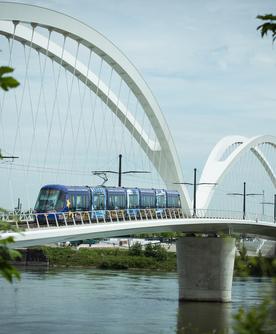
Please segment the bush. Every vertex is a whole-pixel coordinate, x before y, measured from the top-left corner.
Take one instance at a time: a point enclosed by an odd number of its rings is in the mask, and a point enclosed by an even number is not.
[[[142,246],[139,242],[135,242],[129,249],[128,254],[131,256],[141,256],[143,255]]]
[[[145,252],[144,253],[146,257],[151,257],[155,258],[159,261],[163,261],[167,260],[168,256],[167,251],[159,244],[151,245],[153,244],[147,244],[145,248]]]

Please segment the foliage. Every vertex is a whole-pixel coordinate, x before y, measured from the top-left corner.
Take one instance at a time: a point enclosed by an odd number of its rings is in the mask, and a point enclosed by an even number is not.
[[[247,254],[247,250],[243,243],[239,248],[239,255],[241,256],[236,256],[235,259],[234,275],[242,277],[243,276],[258,276],[256,277],[265,276],[276,276],[276,262],[273,258],[269,258],[263,257],[261,251],[259,251],[258,256],[250,257]]]
[[[49,259],[50,265],[57,266],[85,266],[90,267],[116,269],[113,267],[120,267],[114,263],[124,261],[129,269],[150,269],[166,271],[176,271],[176,253],[168,252],[162,247],[159,245],[155,246],[149,245],[139,256],[129,253],[129,250],[116,248],[101,249],[97,248],[82,248],[79,250],[69,247],[64,248],[60,247],[44,247],[43,251]],[[244,276],[272,276],[276,277],[276,259],[269,258],[265,258],[261,256],[255,257],[247,257],[247,261],[243,261],[240,256],[236,256],[235,262],[234,275],[239,277]],[[124,269],[126,269],[124,264]]]
[[[43,251],[49,260],[51,266],[68,266],[72,267],[76,266],[93,267],[104,269],[139,269],[167,271],[176,271],[176,253],[167,253],[167,259],[163,261],[159,261],[157,257],[146,257],[143,252],[141,256],[130,255],[128,250],[115,248],[106,249],[92,248],[82,248],[78,250],[68,247],[64,248],[60,247],[55,248],[53,247],[43,247]]]
[[[13,261],[21,257],[21,254],[17,251],[9,248],[10,244],[12,244],[14,241],[13,237],[9,237],[5,238],[0,238],[0,275],[10,282],[12,282],[14,278],[20,279],[20,274],[16,269],[13,265],[12,267],[11,261]],[[11,226],[5,222],[1,222],[0,225],[0,229],[1,231],[5,231],[12,230]]]
[[[167,258],[167,254],[168,254],[166,250],[160,244],[156,244],[152,245],[151,243],[146,245],[144,253],[146,257],[151,257],[155,258],[159,261],[165,261]]]
[[[0,275],[6,279],[10,282],[15,278],[20,279],[20,273],[11,265],[11,261],[15,260],[22,255],[18,252],[9,248],[9,246],[15,241],[11,236],[6,238],[0,239]],[[14,88],[18,86],[19,82],[11,76],[6,76],[6,74],[13,72],[13,68],[6,66],[0,66],[0,88],[4,90],[4,91],[8,91],[10,88]],[[11,230],[11,226],[7,224],[2,222],[0,225],[0,231],[4,231]],[[3,157],[0,150],[0,161]]]
[[[245,311],[242,307],[234,317],[235,321],[233,328],[235,333],[240,334],[264,334],[269,332],[264,328],[267,324],[269,314],[269,310],[271,303],[267,298],[259,305],[255,307],[250,308],[249,311]]]
[[[19,82],[11,76],[6,76],[6,74],[13,72],[14,69],[10,67],[6,66],[1,66],[0,69],[0,86],[3,90],[7,91],[11,88],[14,88],[18,86],[19,84]]]
[[[242,261],[246,261],[248,260],[247,251],[247,250],[244,244],[241,245],[243,246],[239,248],[239,251],[240,257]]]
[[[276,37],[276,16],[275,16],[271,14],[268,14],[264,15],[258,15],[257,18],[264,21],[268,21],[257,27],[257,30],[259,30],[261,34],[262,38],[263,37],[266,35],[268,35],[269,31],[270,33],[271,31],[273,43],[275,41]]]
[[[236,256],[235,260],[234,275],[242,277],[243,276],[254,276],[258,277],[265,276],[272,276],[276,277],[276,263],[275,259],[263,257],[261,253],[258,254],[260,255],[254,257],[250,257],[246,255],[246,257],[238,256]]]
[[[160,233],[142,233],[133,235],[133,237],[148,239],[163,240],[169,240],[176,239],[176,238],[184,236],[185,234],[181,232],[164,232]]]
[[[129,249],[128,254],[131,256],[139,256],[143,255],[142,247],[141,243],[137,242],[135,242]]]

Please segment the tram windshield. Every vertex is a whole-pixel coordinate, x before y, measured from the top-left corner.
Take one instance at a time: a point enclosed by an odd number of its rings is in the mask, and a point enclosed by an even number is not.
[[[59,210],[63,209],[64,204],[65,196],[64,192],[61,191],[56,189],[41,189],[35,207],[36,212],[40,212],[52,210]]]

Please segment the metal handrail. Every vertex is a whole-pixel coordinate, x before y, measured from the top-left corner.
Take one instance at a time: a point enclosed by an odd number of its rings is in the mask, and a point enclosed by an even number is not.
[[[55,212],[43,213],[28,213],[16,214],[8,213],[0,214],[0,221],[6,221],[14,225],[18,228],[24,228],[28,230],[33,229],[41,229],[58,227],[76,226],[89,224],[108,223],[114,223],[132,221],[137,222],[137,221],[160,220],[192,219],[233,220],[243,220],[243,214],[241,211],[219,210],[204,210],[200,209],[196,210],[196,215],[192,217],[193,210],[186,211],[179,208],[165,208],[160,214],[160,208],[158,212],[154,209],[137,209],[134,215],[127,210],[106,210],[104,215],[100,217],[96,211]],[[272,222],[276,223],[273,217],[254,213],[247,213],[245,222],[248,221],[253,221],[257,223],[261,221]]]

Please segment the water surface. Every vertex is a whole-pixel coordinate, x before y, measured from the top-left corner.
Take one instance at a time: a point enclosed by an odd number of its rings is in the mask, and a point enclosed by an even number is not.
[[[232,316],[241,306],[248,307],[260,303],[267,294],[276,300],[276,285],[268,278],[257,279],[252,278],[242,279],[234,278],[232,296],[233,302],[225,304],[217,303],[178,303],[178,282],[176,273],[162,273],[107,271],[91,269],[61,269],[63,270],[51,269],[47,270],[27,270],[22,273],[22,280],[12,285],[0,280],[0,333],[40,334],[59,333],[73,334],[90,333],[138,333],[183,333],[204,333],[212,331],[213,329],[224,330],[230,327]]]

